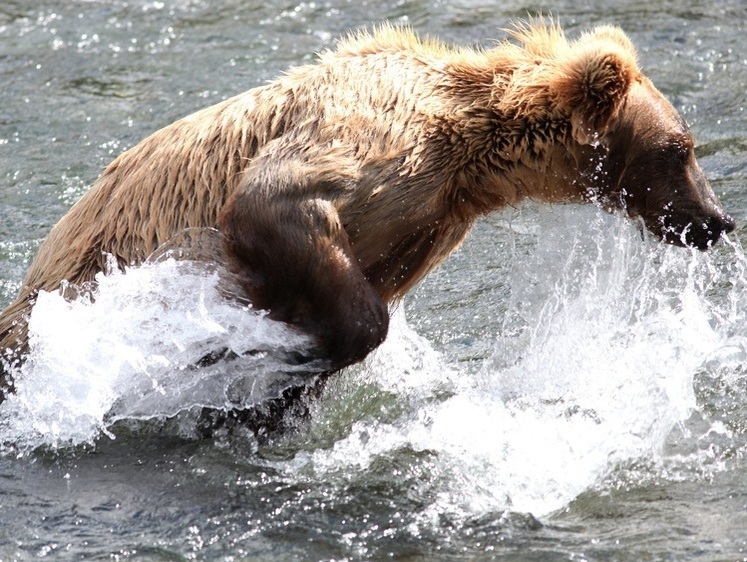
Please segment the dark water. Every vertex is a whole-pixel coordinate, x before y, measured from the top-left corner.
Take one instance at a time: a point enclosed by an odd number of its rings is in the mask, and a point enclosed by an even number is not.
[[[183,370],[208,334],[211,342],[243,337],[270,347],[296,346],[280,325],[216,302],[210,277],[166,263],[107,278],[95,304],[67,303],[50,294],[34,310],[34,361],[15,398],[0,406],[0,559],[235,560],[747,560],[747,328],[747,260],[743,250],[747,202],[744,190],[747,147],[747,9],[741,0],[697,4],[677,1],[531,2],[442,1],[434,2],[61,1],[4,1],[0,10],[0,302],[11,300],[41,239],[112,158],[164,124],[262,82],[291,65],[306,62],[348,30],[384,20],[403,22],[446,41],[487,45],[514,19],[541,11],[556,14],[571,35],[599,22],[622,25],[638,45],[643,68],[688,120],[698,141],[700,162],[740,228],[709,255],[657,245],[622,219],[585,207],[524,207],[484,220],[461,250],[422,284],[397,312],[391,338],[367,363],[340,375],[297,433],[262,444],[243,432],[195,440],[190,406],[216,402],[211,383],[274,372],[271,363],[244,364],[196,383]]]

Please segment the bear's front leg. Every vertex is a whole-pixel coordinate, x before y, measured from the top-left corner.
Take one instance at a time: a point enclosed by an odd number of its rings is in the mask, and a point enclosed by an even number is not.
[[[227,252],[234,264],[242,286],[254,306],[268,311],[271,318],[293,325],[316,339],[324,360],[328,360],[331,371],[360,361],[385,340],[389,323],[388,307],[361,271],[351,250],[347,234],[333,205],[320,197],[302,197],[301,191],[283,190],[271,194],[249,181],[226,204],[219,218],[219,226],[226,238]]]

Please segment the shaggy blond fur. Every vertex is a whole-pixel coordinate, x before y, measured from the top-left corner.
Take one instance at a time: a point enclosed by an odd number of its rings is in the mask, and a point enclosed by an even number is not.
[[[274,81],[189,116],[158,131],[113,161],[86,195],[59,222],[41,246],[16,300],[0,316],[0,347],[11,365],[21,359],[27,348],[27,317],[38,290],[56,290],[63,279],[77,285],[89,281],[104,268],[107,253],[115,256],[121,267],[136,265],[174,235],[189,227],[219,227],[230,241],[226,251],[244,272],[246,293],[257,305],[269,308],[277,317],[318,335],[336,368],[360,359],[383,339],[387,328],[381,305],[403,294],[455,249],[480,215],[527,198],[548,202],[582,201],[620,187],[614,172],[630,165],[611,166],[607,184],[593,175],[614,144],[608,137],[623,130],[635,142],[638,129],[628,124],[659,111],[642,135],[650,144],[670,134],[687,135],[672,108],[641,73],[631,41],[617,27],[599,27],[570,42],[556,24],[539,21],[513,29],[512,39],[485,50],[452,47],[419,38],[410,30],[387,26],[350,36],[312,65],[296,68]],[[334,350],[343,335],[337,324],[360,333],[339,354]],[[342,320],[353,315],[357,324]]]

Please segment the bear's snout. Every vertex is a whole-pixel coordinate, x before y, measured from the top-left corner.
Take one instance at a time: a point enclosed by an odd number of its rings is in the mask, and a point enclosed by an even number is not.
[[[727,234],[733,231],[736,225],[732,217],[724,213],[702,218],[697,218],[681,216],[668,216],[662,217],[662,237],[664,241],[679,246],[694,247],[702,251],[710,249],[720,238],[723,234]]]

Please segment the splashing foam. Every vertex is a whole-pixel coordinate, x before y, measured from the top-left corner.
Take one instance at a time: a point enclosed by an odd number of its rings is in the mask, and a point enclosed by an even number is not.
[[[713,306],[705,295],[713,290],[713,267],[709,255],[644,240],[635,225],[587,207],[566,207],[560,213],[542,209],[536,225],[536,245],[527,256],[517,256],[510,277],[513,298],[492,358],[484,362],[477,377],[460,376],[459,366],[445,365],[439,355],[410,329],[401,313],[395,317],[389,338],[358,377],[409,399],[409,412],[394,422],[368,418],[354,423],[349,434],[329,449],[300,453],[286,468],[293,473],[311,467],[318,477],[342,471],[365,471],[375,459],[412,451],[436,455],[424,496],[438,498],[420,514],[421,524],[436,524],[444,513],[468,517],[508,509],[543,516],[561,508],[626,460],[658,455],[673,427],[687,418],[696,406],[692,380],[705,357],[724,346]]]
[[[424,497],[433,498],[413,525],[432,524],[444,513],[468,517],[508,509],[543,515],[560,508],[605,476],[620,462],[658,453],[671,429],[695,409],[692,379],[705,360],[718,365],[723,350],[734,350],[726,335],[746,311],[735,304],[734,290],[743,294],[746,287],[721,289],[712,255],[643,241],[634,225],[589,207],[567,207],[557,211],[543,209],[531,219],[514,221],[532,243],[524,244],[507,275],[512,293],[508,316],[496,327],[494,356],[483,361],[475,377],[459,364],[450,364],[408,326],[401,310],[394,314],[389,340],[360,368],[346,373],[354,386],[368,384],[400,401],[399,415],[360,415],[330,447],[298,452],[292,461],[271,461],[292,478],[363,477],[376,458],[427,454],[430,477],[421,483]],[[190,262],[166,260],[100,278],[95,300],[68,302],[56,294],[42,294],[30,318],[32,357],[17,378],[17,394],[6,400],[0,420],[0,443],[12,443],[14,452],[95,441],[115,420],[157,418],[198,407],[230,408],[250,405],[304,379],[283,358],[284,353],[307,349],[309,341],[259,312],[228,302],[220,295],[218,274]],[[193,366],[205,355],[225,348],[242,355],[238,360],[197,369]],[[335,392],[322,405],[335,409]],[[712,293],[727,292],[712,302]]]
[[[83,298],[68,303],[59,293],[41,293],[30,317],[30,357],[16,377],[17,393],[6,400],[0,420],[0,443],[12,444],[13,451],[25,451],[42,445],[57,447],[93,442],[112,423],[121,419],[146,419],[172,416],[182,411],[201,407],[224,408],[248,406],[264,399],[279,396],[285,388],[305,379],[284,357],[284,353],[305,350],[311,345],[308,339],[260,312],[228,301],[221,296],[219,272],[194,262],[169,259],[120,272],[113,267],[108,275],[99,275],[94,300]],[[196,364],[206,356],[230,350],[241,357],[197,369]]]

